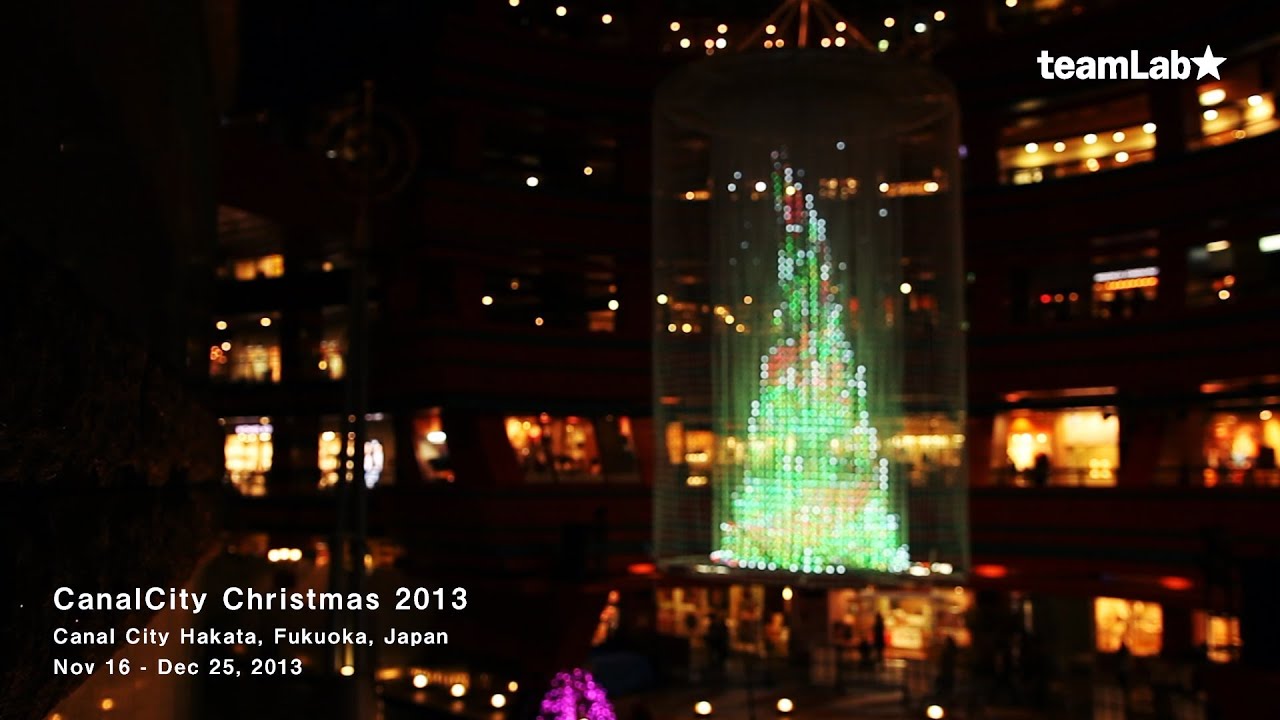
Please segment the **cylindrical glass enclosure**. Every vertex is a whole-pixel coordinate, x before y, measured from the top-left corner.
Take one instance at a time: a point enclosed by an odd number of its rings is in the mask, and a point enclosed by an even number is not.
[[[655,208],[654,237],[656,446],[655,551],[662,562],[716,572],[763,571],[837,576],[899,574],[909,577],[963,574],[968,565],[964,414],[963,278],[959,214],[957,114],[950,84],[924,66],[869,53],[801,49],[720,57],[687,67],[660,87],[655,109]]]

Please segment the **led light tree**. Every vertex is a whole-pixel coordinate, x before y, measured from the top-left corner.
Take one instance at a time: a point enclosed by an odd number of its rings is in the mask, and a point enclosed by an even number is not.
[[[661,563],[714,572],[791,572],[878,581],[885,575],[963,575],[968,565],[965,427],[963,268],[959,224],[958,127],[954,95],[946,80],[920,63],[866,50],[806,47],[803,1],[788,2],[771,31],[744,39],[741,51],[685,66],[661,86],[655,103],[654,246],[655,553]],[[843,24],[822,21],[831,8],[814,0],[808,29],[817,41]]]
[[[724,486],[716,561],[756,569],[844,573],[848,564],[866,570],[901,572],[910,564],[900,514],[894,510],[889,460],[880,454],[880,440],[868,409],[868,368],[859,363],[847,334],[844,308],[848,293],[834,278],[835,265],[826,236],[826,222],[815,209],[815,197],[781,153],[777,153],[769,183],[780,241],[777,256],[778,301],[766,330],[772,343],[760,359],[758,396],[751,402],[743,461]]]

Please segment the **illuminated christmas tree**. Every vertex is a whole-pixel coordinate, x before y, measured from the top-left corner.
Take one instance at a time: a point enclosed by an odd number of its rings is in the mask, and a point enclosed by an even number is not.
[[[734,468],[722,492],[716,561],[743,568],[816,573],[843,573],[850,569],[901,573],[910,564],[902,518],[895,505],[890,464],[880,453],[880,440],[868,407],[868,387],[874,376],[859,362],[846,332],[845,304],[850,290],[836,284],[825,220],[815,210],[814,195],[806,190],[803,178],[780,154],[771,174],[771,191],[780,237],[777,259],[778,303],[763,330],[769,339],[767,352],[760,358],[757,393],[746,419],[746,443],[740,467]]]
[[[575,669],[570,672],[559,672],[553,679],[551,687],[542,700],[538,720],[616,720],[616,715],[603,689],[586,670]]]

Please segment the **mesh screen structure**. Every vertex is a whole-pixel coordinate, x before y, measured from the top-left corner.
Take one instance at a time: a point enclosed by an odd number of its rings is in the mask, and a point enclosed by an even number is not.
[[[876,581],[934,575],[963,576],[969,564],[964,435],[964,333],[957,118],[953,90],[927,67],[860,51],[793,50],[719,57],[686,67],[661,85],[655,105],[654,315],[656,464],[655,481],[655,553],[663,565],[720,573],[784,573],[849,581],[853,575]]]

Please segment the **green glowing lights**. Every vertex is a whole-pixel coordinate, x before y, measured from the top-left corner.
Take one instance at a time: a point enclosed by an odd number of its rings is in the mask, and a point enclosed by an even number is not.
[[[875,374],[858,360],[846,331],[845,303],[849,292],[837,283],[825,222],[815,208],[814,195],[806,190],[802,172],[794,170],[779,153],[769,183],[778,227],[777,282],[780,299],[765,328],[768,350],[760,358],[757,378],[748,378],[747,386],[757,388],[746,422],[746,441],[738,463],[729,468],[716,508],[714,561],[745,569],[834,574],[855,570],[903,573],[910,565],[903,518],[894,497],[894,474],[887,458],[880,455],[881,441],[869,410],[868,389]]]

